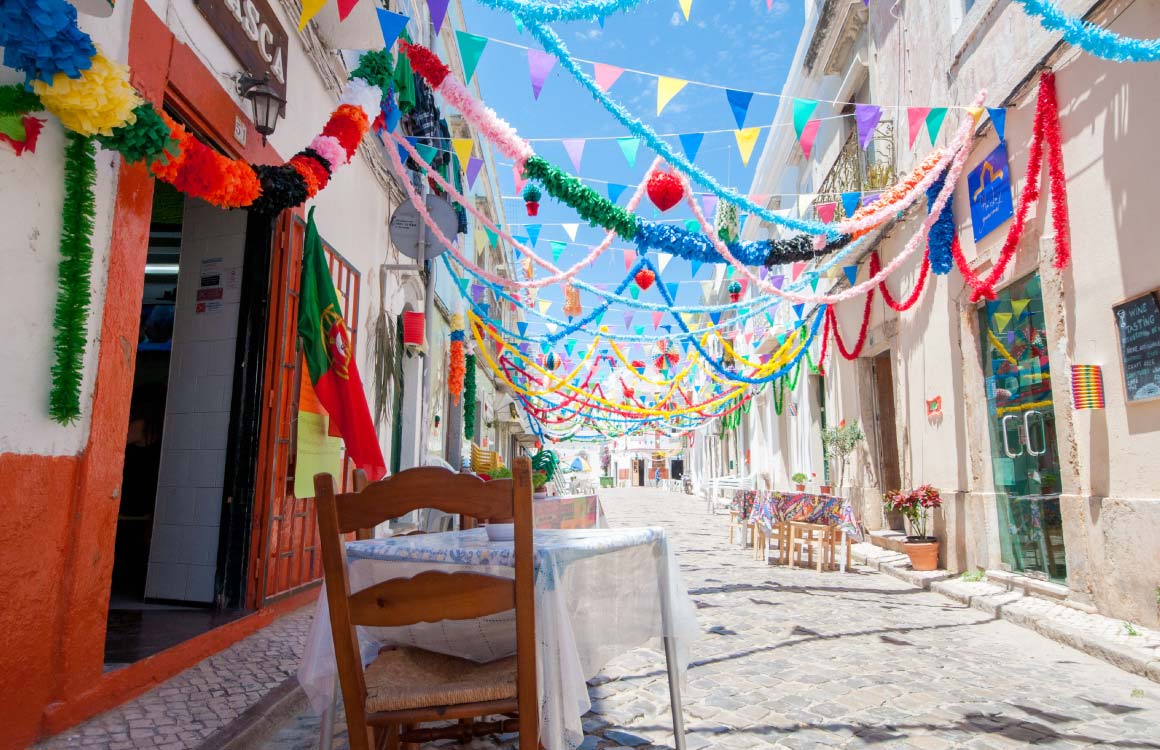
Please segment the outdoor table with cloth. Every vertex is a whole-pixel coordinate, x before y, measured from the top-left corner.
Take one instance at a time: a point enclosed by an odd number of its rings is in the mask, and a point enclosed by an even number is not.
[[[763,490],[739,490],[735,495],[733,503],[745,520],[754,526],[754,546],[764,542],[764,538],[777,533],[783,550],[789,522],[797,522],[835,526],[848,537],[861,541],[862,534],[850,502],[840,497],[800,492],[787,493]],[[847,543],[845,536],[842,543],[844,549]]]
[[[678,686],[688,662],[688,646],[698,633],[695,609],[683,582],[675,557],[662,527],[616,529],[535,530],[535,610],[541,715],[541,741],[547,750],[574,750],[583,740],[581,718],[591,707],[586,684],[610,659],[654,638],[664,637],[677,748],[685,747]],[[514,574],[513,542],[490,542],[484,528],[470,530],[351,542],[346,545],[352,592],[392,578],[410,577],[429,570],[462,570],[511,578]],[[358,628],[364,663],[369,663],[383,646],[405,645],[486,663],[515,654],[515,611],[473,620],[426,623],[394,628]],[[317,711],[333,711],[336,669],[326,597],[322,591],[297,677]]]

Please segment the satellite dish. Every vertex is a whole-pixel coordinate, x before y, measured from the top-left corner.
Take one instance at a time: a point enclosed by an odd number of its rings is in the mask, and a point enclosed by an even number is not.
[[[399,206],[390,220],[389,231],[392,243],[402,253],[408,257],[416,260],[420,259],[419,246],[420,231],[422,227],[426,243],[426,259],[434,258],[444,252],[444,246],[423,223],[416,208],[409,202]],[[438,195],[428,194],[426,198],[427,211],[445,236],[450,239],[457,237],[458,218],[450,202]]]

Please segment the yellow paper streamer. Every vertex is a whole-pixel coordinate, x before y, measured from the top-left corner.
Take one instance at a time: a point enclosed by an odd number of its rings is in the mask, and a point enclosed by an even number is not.
[[[65,128],[84,136],[111,135],[114,128],[135,123],[136,117],[132,110],[143,102],[129,83],[128,67],[108,60],[99,50],[91,61],[91,66],[75,79],[58,72],[50,84],[36,79],[32,84],[45,109],[57,117]]]

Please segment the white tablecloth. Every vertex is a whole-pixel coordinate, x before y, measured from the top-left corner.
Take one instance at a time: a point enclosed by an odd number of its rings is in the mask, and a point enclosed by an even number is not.
[[[574,750],[583,740],[581,717],[590,707],[586,684],[611,658],[661,636],[674,637],[682,676],[688,662],[688,647],[698,631],[695,612],[663,528],[535,530],[536,568],[536,619],[541,716],[541,741],[548,750]],[[352,591],[389,579],[412,576],[427,570],[466,570],[510,578],[513,574],[513,543],[489,541],[484,529],[352,542],[346,546]],[[515,653],[514,611],[479,620],[420,624],[403,628],[359,628],[364,663],[371,661],[383,645],[408,645],[486,663]],[[334,685],[335,663],[325,590],[320,595],[298,676],[315,709],[321,711],[330,701]]]

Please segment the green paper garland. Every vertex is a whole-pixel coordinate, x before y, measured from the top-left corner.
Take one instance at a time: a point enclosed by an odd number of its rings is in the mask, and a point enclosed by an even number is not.
[[[20,84],[0,86],[0,115],[9,115],[21,114],[44,110],[38,96]]]
[[[359,60],[359,64],[350,74],[352,78],[360,78],[372,85],[379,86],[384,93],[391,87],[394,71],[389,54],[384,50],[363,52]]]
[[[474,354],[468,354],[465,358],[465,368],[463,405],[464,413],[464,435],[466,440],[472,441],[475,435],[476,372],[476,358]]]
[[[92,255],[91,237],[95,212],[95,149],[91,139],[66,130],[64,193],[59,250],[61,257],[58,269],[58,292],[54,318],[54,363],[51,369],[52,377],[49,412],[54,421],[65,425],[74,423],[81,415],[80,396],[90,297],[90,278]]]
[[[630,241],[634,239],[637,231],[637,218],[629,212],[616,206],[572,176],[538,156],[534,156],[525,161],[524,172],[525,176],[542,184],[549,195],[572,208],[583,218],[591,224],[614,231],[621,237]]]
[[[133,110],[136,118],[133,124],[115,128],[110,136],[96,136],[96,140],[105,148],[120,153],[126,162],[133,163],[141,161],[151,163],[160,159],[168,163],[169,155],[178,153],[179,149],[178,141],[172,137],[169,128],[153,106],[144,102]]]

